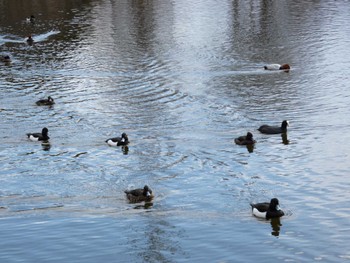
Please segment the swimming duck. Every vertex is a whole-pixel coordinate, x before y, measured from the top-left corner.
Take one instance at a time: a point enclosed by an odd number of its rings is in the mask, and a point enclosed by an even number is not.
[[[234,140],[236,144],[241,145],[251,145],[255,143],[256,142],[253,138],[253,134],[251,132],[247,132],[247,135],[245,136],[241,136],[237,138],[234,139],[236,140]]]
[[[142,190],[142,188],[138,189],[130,190],[126,190],[124,191],[126,194],[129,201],[133,203],[145,201],[146,202],[148,202],[152,200],[154,196],[153,197],[152,191],[146,184]]]
[[[265,65],[264,68],[266,70],[282,70],[286,71],[290,70],[290,65],[288,64],[281,64],[283,65],[277,64],[268,64],[270,65]]]
[[[27,133],[27,137],[32,141],[47,141],[51,138],[48,135],[48,129],[45,127],[43,128],[41,133]]]
[[[261,133],[268,134],[275,134],[286,133],[287,131],[287,126],[289,126],[289,122],[286,120],[284,120],[281,125],[280,127],[276,126],[264,125],[260,126],[258,129]]]
[[[40,106],[44,106],[48,105],[47,106],[55,104],[54,99],[50,96],[49,95],[47,99],[41,99],[36,102],[37,105]]]
[[[26,40],[27,43],[30,44],[34,42],[34,38],[33,40],[32,35],[31,36],[30,34]]]
[[[278,218],[283,216],[285,214],[284,213],[279,207],[279,200],[276,198],[272,198],[270,202],[271,203],[266,202],[262,203],[250,204],[252,208],[252,212],[254,216],[261,218],[269,219],[272,218]]]
[[[1,55],[0,58],[1,61],[4,62],[11,62],[10,56],[8,55]]]
[[[122,133],[121,137],[116,137],[108,139],[105,142],[110,146],[123,146],[129,144],[129,142],[128,137],[126,133]]]
[[[31,16],[26,18],[26,20],[29,24],[30,21],[30,23],[34,23],[35,19],[35,17],[36,16],[32,15]]]

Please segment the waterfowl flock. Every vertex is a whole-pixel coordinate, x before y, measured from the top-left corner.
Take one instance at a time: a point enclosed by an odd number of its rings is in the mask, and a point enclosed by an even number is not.
[[[267,219],[283,217],[284,213],[279,207],[279,200],[276,198],[272,198],[270,203],[266,202],[262,203],[250,204],[252,208],[252,212],[254,216],[261,218]],[[146,184],[144,188],[140,188],[131,190],[124,190],[126,196],[130,203],[149,202],[153,200],[154,196],[152,191]],[[262,133],[269,134],[287,133],[288,120],[284,120],[279,128],[279,126],[261,125],[258,130]],[[116,137],[110,138],[105,141],[109,146],[125,146],[129,144],[129,140],[126,133],[122,133],[120,137]],[[27,137],[32,141],[41,141],[47,143],[50,138],[48,135],[48,130],[45,126],[40,133],[27,133]],[[234,140],[236,144],[241,145],[253,145],[257,142],[253,139],[253,135],[250,131],[244,136],[240,136]],[[51,105],[55,102],[49,95],[48,99],[44,99],[37,101],[36,105]]]
[[[279,202],[277,198],[272,198],[270,203],[266,202],[262,203],[250,204],[252,208],[252,212],[254,216],[261,218],[269,219],[282,217],[284,213],[279,207]],[[154,196],[152,191],[146,184],[144,188],[140,188],[131,190],[126,190],[124,191],[128,200],[130,203],[149,202],[153,200]],[[259,131],[264,134],[279,134],[281,133],[286,134],[289,123],[287,120],[283,120],[280,126],[263,125],[258,128]],[[120,137],[116,137],[110,138],[105,141],[109,146],[125,146],[129,144],[129,139],[127,133],[122,133]],[[27,133],[27,137],[32,141],[41,141],[47,143],[50,138],[48,135],[48,130],[45,126],[40,133]],[[247,145],[245,146],[253,145],[256,143],[251,132],[247,132],[246,135],[237,137],[234,140],[237,145]],[[54,104],[54,99],[50,96],[46,99],[40,99],[35,103],[39,106],[50,106]]]
[[[250,204],[254,216],[265,219],[277,218],[282,217],[284,213],[279,206],[279,200],[276,198],[272,198],[269,202]],[[153,200],[154,196],[153,192],[147,184],[142,188],[129,190],[125,190],[126,198],[130,203],[149,202]],[[260,133],[269,135],[276,134],[286,134],[289,123],[287,120],[283,120],[280,126],[266,125],[267,124],[262,125],[257,129]],[[127,146],[130,142],[127,134],[123,132],[120,137],[112,137],[104,141],[107,145],[112,147]],[[48,143],[50,139],[48,135],[48,128],[44,127],[41,132],[27,133],[27,138],[32,141]],[[252,133],[248,131],[246,135],[239,136],[233,140],[237,145],[248,146],[253,146],[256,142]],[[263,66],[265,70],[279,70],[287,72],[290,70],[289,64],[272,64]],[[55,104],[54,99],[50,96],[45,99],[40,99],[34,103],[38,106],[51,106]],[[11,59],[9,55],[0,55],[0,61],[5,62],[11,62]],[[32,35],[28,35],[26,42],[31,45],[34,41]],[[32,15],[26,19],[27,22],[34,23],[35,17]]]

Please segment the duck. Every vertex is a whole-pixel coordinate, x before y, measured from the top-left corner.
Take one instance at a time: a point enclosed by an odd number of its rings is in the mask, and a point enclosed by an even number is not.
[[[128,200],[133,203],[142,202],[144,201],[147,202],[151,201],[153,198],[154,197],[151,189],[146,185],[145,185],[143,189],[142,188],[131,190],[126,190],[124,191],[126,194]]]
[[[286,120],[282,121],[282,122],[280,127],[276,126],[264,125],[260,126],[258,129],[261,133],[268,134],[275,134],[286,133],[287,131],[287,126],[289,126],[289,122]]]
[[[9,55],[1,55],[0,58],[1,61],[7,63],[7,62],[11,62],[11,59]]]
[[[276,198],[272,198],[270,202],[271,203],[266,202],[253,204],[251,202],[252,211],[253,215],[260,218],[270,219],[271,218],[278,218],[283,216],[284,214],[284,212],[280,209],[279,204],[279,200]]]
[[[121,137],[116,137],[107,139],[105,142],[110,146],[124,146],[129,144],[129,142],[128,137],[126,133],[122,133]]]
[[[256,142],[253,138],[253,134],[251,132],[247,132],[247,135],[245,136],[241,136],[237,138],[234,139],[236,140],[234,140],[236,144],[241,145],[251,145],[256,143]]]
[[[37,105],[40,106],[49,106],[55,104],[54,99],[50,96],[49,95],[47,99],[41,99],[36,102]]]
[[[29,35],[27,39],[26,38],[26,42],[30,44],[34,42],[34,38],[33,40],[32,35]]]
[[[290,69],[290,65],[288,64],[281,64],[283,65],[277,64],[268,64],[270,65],[265,65],[264,68],[266,70],[280,70],[289,71]]]
[[[43,128],[41,133],[27,133],[27,137],[32,141],[47,141],[51,138],[48,135],[48,129],[45,127]]]
[[[36,16],[32,15],[31,16],[26,18],[26,20],[29,24],[30,21],[30,23],[34,23],[35,21],[35,17]]]

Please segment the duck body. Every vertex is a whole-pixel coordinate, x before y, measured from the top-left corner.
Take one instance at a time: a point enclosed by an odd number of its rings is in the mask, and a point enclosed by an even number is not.
[[[36,102],[37,105],[40,106],[49,106],[55,104],[54,99],[50,96],[49,95],[47,99],[41,99]]]
[[[34,40],[30,34],[27,39],[26,38],[26,42],[29,44],[31,44],[35,41]]]
[[[264,68],[266,70],[282,70],[286,71],[290,70],[290,68],[289,64],[281,64],[283,65],[277,64],[267,64],[269,65],[265,65]]]
[[[144,201],[147,202],[151,201],[153,198],[154,197],[151,189],[146,185],[142,188],[131,190],[126,190],[124,191],[126,194],[128,200],[133,203],[142,202]]]
[[[268,134],[275,134],[286,133],[287,131],[287,126],[289,126],[289,122],[286,120],[284,120],[281,124],[281,126],[280,127],[276,126],[264,125],[260,126],[258,129],[261,133]]]
[[[252,145],[256,143],[256,142],[253,138],[253,134],[249,132],[248,132],[246,136],[241,136],[237,138],[234,139],[236,140],[234,140],[237,145]]]
[[[27,133],[27,137],[32,141],[47,141],[51,138],[48,135],[48,129],[45,127],[43,128],[41,133]]]
[[[285,214],[284,213],[279,207],[279,200],[276,198],[272,198],[270,202],[271,203],[266,202],[253,204],[250,204],[252,208],[252,212],[254,216],[261,218],[269,219],[272,218],[278,218],[283,216]]]
[[[32,15],[31,16],[26,18],[26,21],[29,23],[34,23],[35,21],[35,17],[36,16]]]
[[[121,137],[116,137],[107,139],[105,142],[110,146],[124,146],[129,144],[129,142],[128,137],[126,133],[122,133]]]

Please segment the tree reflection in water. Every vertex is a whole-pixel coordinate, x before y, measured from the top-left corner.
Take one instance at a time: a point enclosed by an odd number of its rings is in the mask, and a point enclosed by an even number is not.
[[[130,230],[130,235],[127,236],[129,240],[128,245],[131,253],[141,259],[142,262],[173,262],[173,254],[185,256],[180,244],[178,240],[183,239],[183,232],[173,225],[164,219],[160,219],[163,215],[148,209],[146,213],[143,212],[139,214],[137,221],[142,221],[142,224],[135,224]]]

